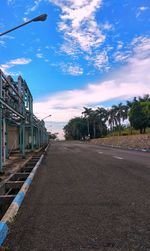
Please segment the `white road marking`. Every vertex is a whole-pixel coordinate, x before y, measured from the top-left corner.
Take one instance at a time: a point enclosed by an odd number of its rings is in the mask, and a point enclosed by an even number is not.
[[[118,156],[113,156],[114,158],[122,160],[120,159],[124,159],[123,158]]]
[[[99,154],[103,154],[103,152],[98,152]]]

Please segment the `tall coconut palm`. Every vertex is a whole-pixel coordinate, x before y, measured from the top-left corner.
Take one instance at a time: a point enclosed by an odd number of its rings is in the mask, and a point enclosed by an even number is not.
[[[112,108],[108,110],[108,123],[110,127],[112,133],[114,130],[114,126],[117,126],[116,109],[112,107]]]
[[[129,113],[131,109],[134,102],[132,101],[128,101],[126,102],[127,110],[127,118],[129,115]],[[132,130],[133,128],[131,123],[129,119],[129,132],[132,136]]]
[[[87,126],[88,136],[90,136],[91,138],[90,131],[90,116],[92,112],[92,108],[83,107],[84,109],[85,110],[81,113],[85,115],[84,116],[87,122]]]
[[[117,104],[119,105],[113,105],[112,108],[114,109],[117,122],[117,124],[119,128],[119,136],[121,133],[121,121],[125,121],[123,120],[127,119],[127,112],[128,108],[127,106],[122,104],[122,103]]]
[[[96,111],[97,113],[98,122],[99,126],[100,134],[103,135],[103,132],[104,126],[108,118],[108,111],[102,107],[98,107]]]
[[[91,121],[93,134],[93,138],[96,138],[96,127],[97,115],[97,111],[92,110],[90,114],[90,119]]]
[[[149,102],[150,100],[150,95],[148,94],[146,94],[142,97],[138,97],[138,100],[141,102]]]

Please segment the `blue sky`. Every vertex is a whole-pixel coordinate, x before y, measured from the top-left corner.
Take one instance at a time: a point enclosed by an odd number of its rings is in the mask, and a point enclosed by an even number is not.
[[[34,97],[34,112],[40,118],[44,117],[49,114],[52,114],[51,120],[46,119],[47,128],[53,132],[58,131],[61,133],[61,129],[68,120],[73,117],[81,114],[83,106],[89,107],[93,107],[101,106],[108,107],[136,96],[150,93],[150,77],[149,73],[150,65],[150,0],[137,0],[135,1],[127,0],[41,0],[0,0],[0,33],[31,19],[43,13],[48,13],[48,19],[44,22],[32,23],[7,35],[0,38],[0,67],[6,75],[11,74],[15,80],[20,73],[26,81]]]

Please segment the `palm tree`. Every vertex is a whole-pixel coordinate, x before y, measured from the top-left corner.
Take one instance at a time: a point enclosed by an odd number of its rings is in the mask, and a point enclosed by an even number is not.
[[[127,117],[134,103],[134,101],[127,101],[127,105],[126,103],[127,109]],[[129,119],[130,126],[129,127],[129,132],[132,136],[132,128],[133,130],[131,123]],[[137,102],[137,101],[136,100],[136,102]]]
[[[140,103],[141,102],[149,102],[150,100],[150,95],[148,94],[146,94],[142,97],[138,97]]]
[[[100,133],[102,137],[103,134],[103,132],[104,126],[105,124],[108,119],[108,111],[105,109],[101,107],[98,107],[97,110],[96,109],[98,120]]]
[[[125,121],[123,120],[127,119],[128,113],[128,108],[127,106],[122,104],[122,103],[117,104],[119,105],[113,105],[112,107],[114,114],[113,114],[115,122],[116,122],[116,126],[120,127],[119,128],[119,136],[121,133],[121,121]]]
[[[96,127],[97,115],[97,111],[92,110],[90,114],[90,119],[92,123],[93,139],[94,138],[96,138]]]
[[[89,135],[91,139],[90,130],[90,116],[92,112],[92,108],[89,108],[83,107],[84,109],[85,110],[81,113],[85,115],[84,116],[87,122],[87,125],[88,137]]]
[[[111,131],[113,132],[114,130],[114,126],[117,126],[117,123],[116,112],[115,108],[112,107],[109,111],[108,109],[108,123],[110,126]]]

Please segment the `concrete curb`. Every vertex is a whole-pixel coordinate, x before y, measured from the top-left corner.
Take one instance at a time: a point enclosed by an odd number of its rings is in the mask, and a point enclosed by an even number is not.
[[[2,245],[6,238],[9,232],[9,226],[8,224],[12,222],[13,219],[16,215],[20,207],[27,192],[37,170],[49,146],[49,144],[44,151],[44,154],[42,154],[39,160],[36,164],[32,171],[28,177],[25,181],[23,185],[18,193],[14,199],[3,217],[0,222],[0,246]]]

